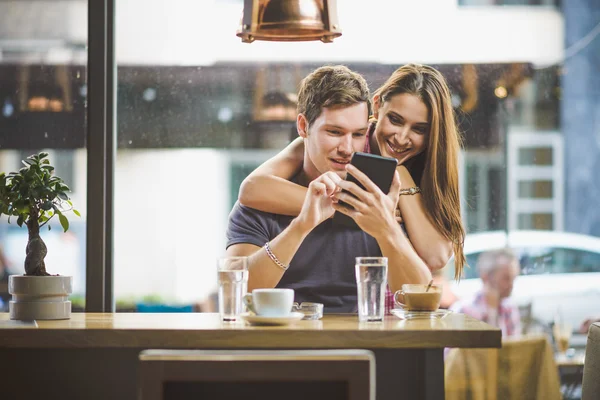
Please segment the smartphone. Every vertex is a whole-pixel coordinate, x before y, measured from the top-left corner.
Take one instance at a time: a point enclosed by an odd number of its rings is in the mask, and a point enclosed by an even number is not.
[[[356,151],[353,155],[350,163],[361,171],[376,185],[380,188],[382,192],[386,194],[389,192],[397,165],[397,161],[395,158],[385,157]],[[360,229],[354,220],[350,217],[342,213],[336,211],[333,217],[333,224],[340,225],[357,229]],[[348,173],[345,180],[353,182],[363,189],[364,187],[355,177]],[[351,207],[343,202],[340,201],[341,204]]]

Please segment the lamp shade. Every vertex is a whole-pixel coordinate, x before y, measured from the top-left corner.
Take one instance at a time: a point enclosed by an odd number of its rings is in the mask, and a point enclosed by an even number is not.
[[[334,38],[341,36],[341,32],[337,19],[336,0],[245,0],[241,25],[236,35],[244,42],[250,43],[256,40],[273,41],[305,41],[320,40],[325,43],[332,42]]]

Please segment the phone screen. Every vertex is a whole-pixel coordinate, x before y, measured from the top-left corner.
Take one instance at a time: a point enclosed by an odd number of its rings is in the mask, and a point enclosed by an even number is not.
[[[397,164],[397,160],[393,158],[380,156],[367,153],[357,152],[353,154],[351,163],[361,171],[386,194],[389,192]],[[360,229],[353,219],[339,212],[335,212],[333,219],[334,224],[353,228]],[[353,182],[363,189],[365,189],[363,185],[352,175],[348,174],[346,180]]]

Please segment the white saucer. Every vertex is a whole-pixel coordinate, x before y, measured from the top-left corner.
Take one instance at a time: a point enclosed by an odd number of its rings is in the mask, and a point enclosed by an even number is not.
[[[276,317],[259,316],[252,313],[244,313],[240,315],[241,319],[253,325],[264,325],[277,326],[290,325],[303,318],[304,314],[300,312],[293,312],[286,316]]]
[[[399,308],[391,309],[392,314],[401,319],[409,320],[410,319],[433,319],[437,318],[439,319],[443,318],[453,312],[446,309],[439,309],[435,311],[410,311]]]

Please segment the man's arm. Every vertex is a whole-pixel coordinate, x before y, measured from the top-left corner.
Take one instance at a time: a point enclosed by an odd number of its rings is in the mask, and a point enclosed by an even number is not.
[[[310,183],[300,215],[292,221],[288,227],[275,238],[269,241],[269,246],[276,259],[281,263],[288,266],[296,252],[305,238],[314,228],[334,213],[331,196],[336,190],[336,184],[340,179],[335,173],[328,172]],[[249,272],[248,291],[258,288],[273,288],[278,284],[286,270],[278,265],[270,258],[265,249],[254,244],[242,243],[237,243],[228,247],[226,256],[248,256],[248,266]]]
[[[226,256],[248,256],[248,267],[249,271],[248,290],[249,292],[257,288],[273,288],[278,284],[285,272],[285,270],[277,265],[268,255],[265,249],[251,244],[242,243],[230,246],[226,252]],[[302,228],[295,218],[290,225],[274,239],[269,242],[271,250],[278,260],[285,265],[289,265],[292,259],[305,237],[310,231]]]

